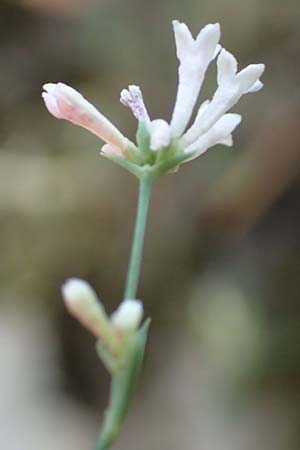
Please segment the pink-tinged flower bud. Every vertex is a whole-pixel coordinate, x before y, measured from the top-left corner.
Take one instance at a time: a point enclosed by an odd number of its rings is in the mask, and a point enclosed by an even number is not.
[[[62,294],[65,305],[71,315],[72,315],[94,335],[97,339],[101,339],[108,347],[112,352],[116,353],[120,347],[120,342],[106,314],[103,306],[98,299],[97,295],[92,287],[86,281],[76,278],[72,278],[67,280],[62,287]]]
[[[67,120],[75,124],[85,128],[106,142],[118,148],[122,151],[127,149],[130,144],[129,140],[104,116],[78,92],[69,86],[62,83],[48,83],[43,86],[45,91],[42,95],[48,110],[55,118]]]

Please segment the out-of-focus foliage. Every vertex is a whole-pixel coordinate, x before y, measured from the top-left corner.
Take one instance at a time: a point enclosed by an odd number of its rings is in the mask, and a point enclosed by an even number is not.
[[[153,448],[231,450],[295,450],[299,449],[300,395],[300,211],[299,207],[300,189],[300,59],[300,8],[297,0],[246,0],[161,1],[131,0],[9,0],[0,4],[0,99],[0,233],[1,265],[0,270],[1,368],[5,367],[5,382],[1,387],[0,440],[7,450],[67,449],[80,450],[92,444],[96,426],[91,405],[96,407],[97,418],[106,401],[107,379],[94,354],[93,344],[85,332],[66,315],[61,305],[59,286],[68,276],[80,276],[92,282],[109,311],[121,301],[132,230],[136,197],[136,180],[98,155],[101,143],[83,130],[51,118],[41,100],[41,85],[49,81],[64,81],[78,89],[129,136],[134,138],[136,123],[119,101],[119,91],[131,83],[140,85],[152,116],[169,119],[175,98],[177,64],[170,21],[175,18],[187,22],[195,33],[208,22],[221,22],[222,44],[236,55],[241,67],[252,62],[265,62],[264,88],[260,93],[247,96],[233,111],[243,114],[243,122],[235,134],[233,149],[216,148],[192,163],[184,165],[177,174],[160,179],[154,189],[146,243],[140,295],[153,319],[144,382],[120,440],[119,449]],[[215,90],[215,74],[212,68],[202,94],[203,100]],[[69,418],[66,431],[62,429],[59,411]]]

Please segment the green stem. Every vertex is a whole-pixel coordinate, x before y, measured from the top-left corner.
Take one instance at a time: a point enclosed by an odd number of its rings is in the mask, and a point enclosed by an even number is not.
[[[133,396],[137,382],[139,377],[142,364],[144,351],[146,343],[149,324],[149,319],[142,326],[130,339],[128,342],[126,360],[125,364],[119,368],[113,376],[110,391],[110,397],[109,406],[105,414],[105,418],[96,448],[96,450],[108,450],[117,438],[118,436],[130,402]]]
[[[115,366],[115,361],[106,353],[106,349],[101,344],[97,343],[97,349],[100,355],[105,361],[108,367],[112,372],[112,381],[110,391],[110,399],[108,408],[106,412],[103,426],[97,443],[96,450],[106,450],[110,448],[112,444],[118,436],[138,379],[142,363],[144,350],[146,342],[149,321],[146,321],[142,327],[128,339],[126,347],[126,355],[123,355],[123,365],[119,366]],[[124,296],[125,299],[132,299],[136,297],[141,266],[145,231],[150,200],[153,178],[151,174],[144,173],[140,179],[138,203],[135,227]]]
[[[141,267],[145,232],[150,199],[152,184],[152,177],[148,175],[144,175],[140,180],[139,191],[139,195],[135,227],[133,240],[130,259],[126,282],[126,286],[124,296],[125,299],[131,299],[136,298],[137,291]]]

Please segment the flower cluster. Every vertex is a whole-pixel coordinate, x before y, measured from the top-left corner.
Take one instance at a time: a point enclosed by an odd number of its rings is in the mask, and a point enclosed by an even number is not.
[[[123,160],[122,166],[126,167],[125,161],[141,167],[146,165],[154,166],[165,160],[174,160],[174,164],[192,159],[202,154],[211,147],[217,144],[232,146],[232,133],[241,121],[241,115],[228,112],[244,94],[258,91],[264,85],[259,80],[266,67],[262,64],[252,64],[237,73],[237,62],[234,56],[219,45],[220,27],[218,23],[206,25],[199,33],[195,40],[186,25],[175,20],[173,24],[179,68],[178,70],[179,80],[175,104],[170,124],[162,119],[151,119],[143,100],[140,87],[132,85],[127,89],[122,90],[120,100],[122,104],[130,108],[139,123],[136,145],[128,139],[103,115],[74,89],[62,83],[44,85],[43,97],[48,110],[57,118],[68,120],[89,130],[106,142],[101,151],[104,156],[117,161]],[[217,89],[211,100],[204,101],[199,108],[192,126],[187,129],[203,83],[208,66],[217,57]],[[172,168],[172,163],[162,167]]]

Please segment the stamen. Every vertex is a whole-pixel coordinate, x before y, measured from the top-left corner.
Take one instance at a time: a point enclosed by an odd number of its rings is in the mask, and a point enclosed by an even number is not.
[[[134,85],[130,85],[128,89],[122,89],[120,96],[120,102],[125,106],[129,107],[134,115],[138,121],[145,121],[147,124],[150,123],[150,118],[147,111],[146,107],[144,103],[142,93],[139,86]]]

